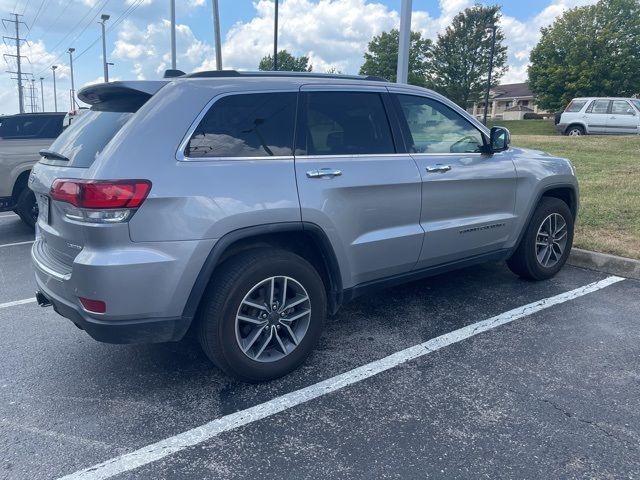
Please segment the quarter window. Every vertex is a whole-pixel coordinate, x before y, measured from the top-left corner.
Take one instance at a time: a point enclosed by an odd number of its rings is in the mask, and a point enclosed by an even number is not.
[[[286,156],[292,155],[293,135],[297,93],[281,93],[245,94],[226,96],[215,102],[195,130],[186,148],[185,155],[192,158],[213,157],[241,157]]]
[[[480,153],[484,144],[483,134],[469,122],[453,110],[440,102],[428,98],[408,95],[397,95],[403,113],[406,119],[410,136],[408,142],[410,151],[414,153]]]
[[[575,113],[581,111],[584,106],[587,102],[587,100],[573,100],[569,104],[564,111],[568,113]]]
[[[612,106],[611,113],[619,115],[633,115],[633,110],[629,104],[625,101],[621,100],[617,100],[612,102]]]
[[[388,119],[380,94],[372,92],[309,92],[302,95],[303,115],[296,148],[298,154],[319,155],[342,155],[387,154],[396,153]]]

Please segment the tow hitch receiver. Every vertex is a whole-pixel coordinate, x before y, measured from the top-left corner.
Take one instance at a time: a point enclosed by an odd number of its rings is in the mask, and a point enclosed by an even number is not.
[[[37,302],[40,307],[49,307],[52,305],[48,298],[40,291],[36,291],[36,298]]]

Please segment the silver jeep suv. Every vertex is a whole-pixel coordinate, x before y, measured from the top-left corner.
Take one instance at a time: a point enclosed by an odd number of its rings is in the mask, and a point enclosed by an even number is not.
[[[509,131],[495,127],[490,131],[449,100],[429,90],[366,77],[278,73],[241,73],[231,71],[198,73],[155,81],[116,82],[85,87],[78,96],[93,106],[44,151],[29,180],[40,206],[37,239],[32,248],[40,305],[49,305],[99,341],[118,343],[177,341],[193,331],[211,360],[229,374],[246,381],[262,381],[286,374],[304,362],[320,337],[326,314],[334,314],[343,303],[372,290],[487,261],[506,260],[516,275],[535,280],[550,278],[564,265],[571,247],[578,201],[577,177],[569,161],[543,153],[509,147]]]

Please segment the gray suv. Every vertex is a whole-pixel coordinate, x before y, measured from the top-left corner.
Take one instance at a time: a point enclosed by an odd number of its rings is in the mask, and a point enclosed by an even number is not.
[[[569,161],[540,152],[509,147],[509,132],[499,127],[490,131],[449,100],[429,90],[366,77],[277,73],[200,72],[157,81],[114,82],[85,87],[78,96],[93,107],[56,140],[33,170],[29,181],[41,208],[33,254],[40,305],[48,305],[99,341],[118,343],[178,341],[190,333],[197,335],[207,356],[225,372],[245,381],[262,381],[284,375],[303,363],[320,337],[326,315],[335,314],[341,305],[366,292],[486,261],[506,260],[516,274],[535,281],[550,278],[564,265],[571,247],[579,197],[575,172]]]

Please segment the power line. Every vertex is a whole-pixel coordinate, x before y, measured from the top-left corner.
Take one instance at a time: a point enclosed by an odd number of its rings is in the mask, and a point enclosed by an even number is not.
[[[34,18],[29,29],[32,30],[34,25],[38,18],[43,8],[43,6],[50,0],[42,0]]]

